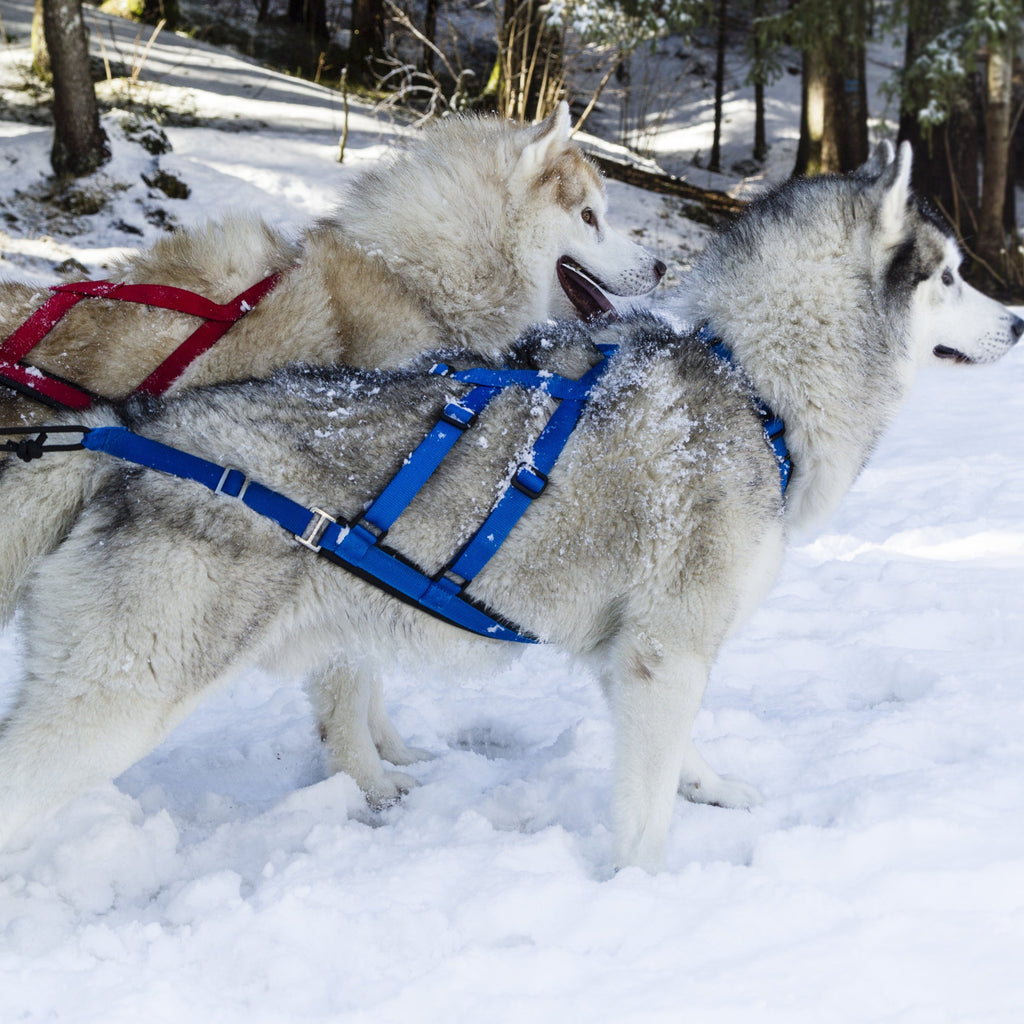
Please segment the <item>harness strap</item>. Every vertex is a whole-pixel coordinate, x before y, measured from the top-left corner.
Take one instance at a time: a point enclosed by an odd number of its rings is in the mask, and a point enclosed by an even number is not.
[[[547,478],[577,423],[591,391],[606,369],[609,356],[617,347],[602,345],[603,359],[577,381],[559,377],[545,379],[540,389],[556,393],[549,385],[555,384],[564,397],[534,444],[529,460],[520,464],[511,477],[510,484],[482,525],[448,567],[447,571],[463,580],[465,585],[477,575],[499,548],[534,499],[540,495],[546,486]]]
[[[87,297],[132,302],[184,313],[205,320],[136,388],[136,392],[160,396],[177,380],[194,359],[206,352],[235,323],[253,308],[278,282],[282,275],[275,273],[247,289],[226,304],[217,304],[193,292],[169,286],[98,281],[73,282],[51,288],[52,295],[0,344],[0,381],[48,404],[80,410],[90,407],[94,396],[85,390],[37,368],[24,366],[19,363],[60,321],[78,302]]]
[[[756,394],[753,398],[754,407],[761,420],[766,440],[775,455],[779,470],[781,491],[785,495],[793,468],[792,461],[784,435],[785,428],[783,419],[774,413],[770,407]],[[708,323],[703,323],[696,333],[697,340],[706,345],[710,353],[732,368],[738,368],[738,364],[731,350],[726,343],[717,337]]]
[[[379,534],[378,541],[388,531],[395,521],[408,506],[465,430],[469,428],[479,413],[484,409],[496,392],[492,387],[478,386],[461,399],[447,404],[438,422],[410,456],[363,516],[363,521],[369,523]]]
[[[536,638],[518,631],[462,594],[454,603],[447,580],[434,580],[394,553],[385,551],[377,545],[378,538],[363,526],[340,522],[318,507],[307,507],[265,486],[233,467],[226,467],[134,433],[122,426],[92,428],[83,436],[82,446],[185,479],[194,481],[217,493],[241,500],[247,507],[279,524],[307,548],[330,559],[399,598],[452,623],[483,636],[523,643],[536,643]]]
[[[291,533],[300,543],[399,598],[447,622],[489,638],[534,644],[538,640],[464,594],[464,588],[491,558],[531,502],[542,491],[548,474],[578,421],[587,397],[606,367],[615,346],[602,346],[604,358],[577,382],[546,373],[517,370],[515,379],[491,379],[446,405],[439,419],[358,522],[340,522],[321,509],[305,506],[250,479],[240,470],[220,465],[116,426],[95,428],[85,434],[82,446],[203,484],[212,491],[237,498],[254,511],[273,520]],[[501,498],[461,553],[432,578],[399,554],[382,546],[383,536],[410,503],[466,429],[499,389],[515,385],[549,389],[549,385],[566,395],[533,445],[529,459],[517,470]],[[457,379],[465,371],[451,372],[447,366],[434,366],[433,372]]]

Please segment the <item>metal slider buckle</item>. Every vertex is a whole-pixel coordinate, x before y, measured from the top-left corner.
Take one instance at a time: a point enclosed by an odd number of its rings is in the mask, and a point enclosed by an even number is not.
[[[226,497],[242,500],[250,482],[248,475],[234,467],[229,466],[225,467],[218,483],[214,489],[214,493],[223,495]],[[242,484],[237,494],[229,494],[224,490],[224,486],[229,476],[234,472],[242,474]]]
[[[295,539],[302,545],[315,553],[321,550],[319,542],[329,525],[338,523],[337,519],[319,508],[314,507],[310,509],[312,517],[302,535],[294,534]]]

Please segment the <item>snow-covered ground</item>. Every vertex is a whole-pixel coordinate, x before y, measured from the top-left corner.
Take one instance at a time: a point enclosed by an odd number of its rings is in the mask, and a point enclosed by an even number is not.
[[[250,672],[205,705],[160,748],[111,785],[77,800],[37,834],[0,853],[0,1021],[286,1024],[293,1022],[546,1022],[1015,1023],[1024,1019],[1024,472],[1024,350],[985,371],[948,367],[924,375],[910,403],[827,529],[794,544],[776,588],[717,663],[696,734],[710,762],[759,786],[766,802],[749,813],[678,803],[664,874],[608,873],[611,727],[597,687],[548,650],[531,650],[504,675],[460,682],[393,673],[387,683],[388,707],[405,738],[437,756],[412,769],[422,784],[397,807],[371,814],[347,777],[324,779],[309,706],[298,680]],[[48,130],[0,119],[0,273],[56,282],[55,266],[72,257],[98,276],[114,251],[157,238],[161,218],[188,225],[231,206],[249,206],[287,227],[329,210],[338,181],[393,143],[397,128],[354,106],[345,164],[335,162],[342,113],[338,96],[166,36],[151,52],[136,94],[216,121],[214,126],[166,127],[173,151],[157,158],[123,139],[109,118],[116,154],[103,185],[111,203],[100,215],[54,218],[32,197],[46,186]],[[671,316],[683,265],[702,235],[666,201],[612,183],[614,211],[675,268],[658,303]],[[0,50],[0,83],[13,88],[26,57],[28,0],[0,0],[0,18],[19,42]],[[0,632],[0,704],[8,700],[20,674],[16,631]],[[168,200],[140,181],[157,163],[192,187],[189,200]]]

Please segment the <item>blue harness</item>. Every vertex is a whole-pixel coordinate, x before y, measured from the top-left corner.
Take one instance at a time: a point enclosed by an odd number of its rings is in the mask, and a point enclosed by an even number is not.
[[[215,463],[117,426],[91,428],[41,427],[41,431],[83,430],[82,445],[44,445],[45,433],[29,444],[3,446],[27,459],[46,451],[83,447],[198,483],[215,492],[241,501],[253,511],[276,522],[301,544],[390,594],[442,620],[482,636],[521,643],[535,643],[539,640],[465,594],[465,589],[496,552],[531,503],[543,492],[549,474],[578,422],[590,394],[602,376],[618,346],[601,345],[603,359],[578,380],[543,371],[477,368],[457,371],[438,363],[429,372],[474,386],[465,396],[448,402],[435,425],[358,520],[340,521],[318,507],[308,507],[253,480],[240,470]],[[456,555],[433,577],[382,543],[389,529],[498,391],[511,386],[536,389],[560,402],[482,525]],[[781,487],[784,494],[792,468],[780,419],[757,399],[757,409],[779,465]],[[698,336],[717,357],[734,366],[730,351],[702,328]],[[1,433],[25,433],[12,429]]]
[[[778,464],[782,494],[785,495],[792,470],[792,462],[784,434],[785,427],[782,418],[776,415],[756,393],[752,398],[755,410],[761,419],[766,441],[772,449]],[[734,370],[738,365],[730,348],[715,335],[709,324],[705,322],[697,331],[695,337],[706,346],[711,353]]]

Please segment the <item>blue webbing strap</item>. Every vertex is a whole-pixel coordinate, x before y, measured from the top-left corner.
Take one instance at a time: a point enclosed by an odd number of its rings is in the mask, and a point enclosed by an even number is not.
[[[577,422],[588,395],[608,364],[605,358],[577,381],[543,371],[471,370],[454,372],[440,364],[431,371],[476,386],[462,398],[448,402],[438,421],[357,523],[339,522],[319,508],[309,508],[250,479],[242,471],[220,465],[133,433],[124,427],[95,427],[83,436],[83,446],[201,484],[218,493],[237,498],[254,511],[278,523],[306,547],[325,556],[391,594],[449,622],[483,636],[523,643],[536,643],[536,638],[512,626],[461,592],[488,561],[532,501],[543,489],[549,473]],[[432,579],[397,553],[379,546],[384,534],[407,507],[463,433],[498,390],[509,386],[534,387],[562,400],[533,446],[529,460],[519,468],[487,519],[452,564]],[[615,346],[600,346],[605,357],[615,350]]]
[[[250,479],[239,470],[220,465],[133,433],[124,427],[93,427],[83,438],[84,447],[199,483],[218,493],[238,499],[254,511],[278,523],[308,549],[324,554],[390,593],[448,621],[483,636],[523,643],[536,643],[535,637],[519,632],[463,596],[454,602],[446,580],[435,581],[408,563],[376,546],[377,537],[363,526],[340,523],[318,508],[309,508]]]
[[[557,460],[576,425],[591,391],[606,369],[609,357],[617,346],[600,346],[605,357],[577,381],[568,381],[564,378],[556,378],[563,384],[572,384],[572,388],[557,386],[562,400],[534,444],[529,461],[519,466],[514,473],[506,490],[481,526],[450,564],[447,571],[462,579],[464,586],[476,576],[499,548],[532,501],[541,494],[547,482],[547,477]],[[554,390],[541,382],[542,389],[554,394]]]
[[[783,419],[776,415],[758,396],[754,396],[754,407],[761,419],[766,441],[772,449],[778,464],[782,494],[785,495],[792,471],[792,461],[784,435],[785,428]],[[720,339],[715,334],[708,323],[703,323],[695,334],[696,338],[707,347],[710,353],[733,368],[738,366],[731,349]]]
[[[460,437],[485,407],[496,392],[491,387],[476,387],[461,399],[451,401],[446,405],[439,421],[410,456],[363,516],[362,520],[368,523],[383,536],[407,507]]]

